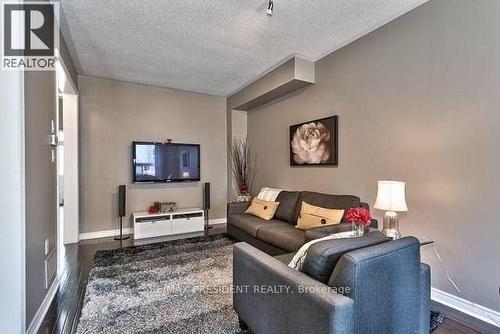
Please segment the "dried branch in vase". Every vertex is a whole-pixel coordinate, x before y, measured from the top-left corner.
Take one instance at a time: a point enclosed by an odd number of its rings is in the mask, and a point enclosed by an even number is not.
[[[247,139],[235,140],[237,139],[233,140],[231,150],[230,148],[232,163],[232,171],[235,182],[238,188],[238,194],[249,194],[250,187],[253,180],[255,169],[255,159],[252,160],[250,148]]]

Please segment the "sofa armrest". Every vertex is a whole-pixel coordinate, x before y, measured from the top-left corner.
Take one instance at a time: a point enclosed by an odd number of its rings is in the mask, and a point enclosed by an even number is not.
[[[317,239],[336,233],[347,232],[352,230],[352,225],[349,223],[340,223],[342,224],[333,225],[322,227],[313,228],[305,231],[305,240],[306,242]],[[370,231],[377,230],[378,226],[378,223],[376,219],[371,219],[372,222],[369,228],[365,228],[365,233]]]
[[[229,217],[229,215],[236,214],[240,214],[244,213],[249,206],[250,204],[250,202],[232,202],[227,204],[227,217]]]
[[[421,294],[422,284],[426,285],[421,279],[420,246],[419,241],[413,237],[404,237],[368,247],[355,250],[343,255],[335,266],[328,284],[334,286],[342,286],[351,287],[349,297],[356,301],[355,318],[356,330],[361,333],[399,333],[428,334],[421,326],[423,307],[421,303],[424,298]],[[392,319],[397,321],[386,321]]]
[[[342,223],[340,224],[327,226],[314,228],[305,231],[305,240],[306,242],[324,237],[332,234],[337,233],[352,231],[352,227],[350,223]]]
[[[378,220],[376,219],[371,219],[371,224],[369,226],[370,229],[378,229]]]
[[[354,304],[353,300],[338,293],[326,285],[313,279],[301,272],[295,270],[246,243],[238,243],[234,245],[233,262],[233,306],[238,315],[250,328],[255,333],[354,333]]]
[[[421,333],[429,333],[430,329],[430,302],[431,286],[430,279],[431,281],[430,266],[421,262],[420,267],[420,297],[419,306],[420,308],[419,313],[420,327],[419,329]]]

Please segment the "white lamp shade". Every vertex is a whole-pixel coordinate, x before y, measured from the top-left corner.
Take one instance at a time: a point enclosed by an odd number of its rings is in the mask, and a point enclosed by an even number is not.
[[[405,183],[397,181],[378,181],[378,188],[376,201],[374,205],[374,208],[387,211],[396,211],[394,212],[408,211],[408,210],[405,198]]]

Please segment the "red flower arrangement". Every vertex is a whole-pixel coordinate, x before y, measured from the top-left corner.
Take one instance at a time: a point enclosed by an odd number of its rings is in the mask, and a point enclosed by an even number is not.
[[[150,214],[158,213],[160,210],[160,203],[155,201],[153,205],[149,207],[148,212]]]
[[[347,211],[346,218],[350,223],[358,224],[362,224],[366,227],[368,227],[371,223],[372,216],[368,210],[362,207],[358,207],[356,208],[351,208]]]

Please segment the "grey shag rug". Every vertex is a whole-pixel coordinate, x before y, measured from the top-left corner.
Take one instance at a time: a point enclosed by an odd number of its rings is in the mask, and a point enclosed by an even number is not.
[[[232,308],[232,296],[230,288],[232,283],[232,241],[221,236],[213,236],[205,238],[195,238],[113,250],[97,252],[94,261],[94,266],[90,271],[77,333],[238,333],[239,329],[237,317]]]
[[[431,332],[436,330],[439,326],[440,327],[446,318],[445,314],[439,311],[435,310],[431,310],[430,321],[430,330]]]
[[[240,333],[237,316],[232,308],[232,241],[222,236],[185,239],[108,251],[100,251],[96,253],[93,267],[90,272],[77,334],[122,333]],[[431,332],[440,326],[445,318],[444,314],[431,310]]]

